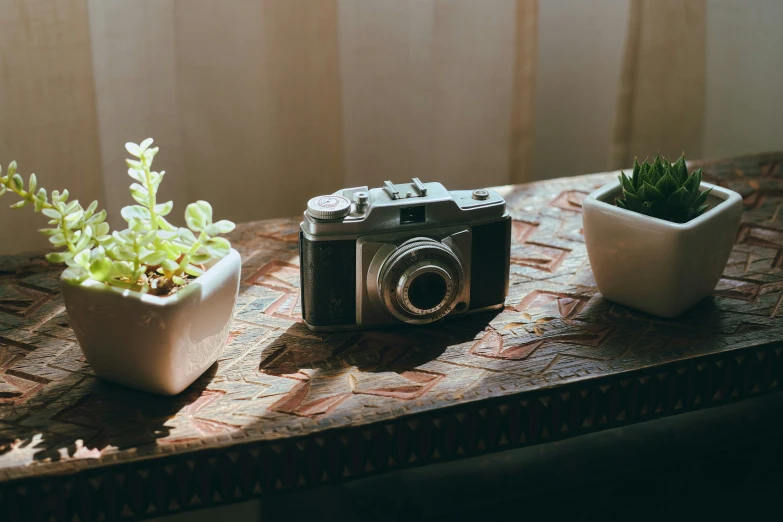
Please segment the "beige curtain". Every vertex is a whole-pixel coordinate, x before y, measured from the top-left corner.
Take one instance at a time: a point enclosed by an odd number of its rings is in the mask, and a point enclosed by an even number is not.
[[[625,168],[632,164],[634,157],[653,157],[659,152],[672,159],[684,152],[689,159],[702,157],[703,127],[705,112],[706,0],[631,0],[626,42],[611,159],[612,168]]]
[[[242,221],[300,214],[308,197],[345,187],[418,177],[461,189],[628,167],[633,160],[658,153],[693,158],[780,149],[783,145],[779,116],[783,39],[776,25],[783,9],[780,1],[732,2],[721,0],[565,0],[554,2],[527,0],[0,0],[0,164],[16,159],[24,173],[34,172],[49,190],[67,188],[82,201],[99,200],[119,226],[119,209],[130,202],[123,143],[152,136],[162,148],[155,167],[168,171],[160,196],[175,201],[175,221],[190,200],[209,199],[219,217]],[[11,211],[5,196],[0,204],[0,254],[45,248],[46,238],[36,233],[43,219],[26,209]]]
[[[119,209],[130,202],[123,144],[152,136],[162,148],[155,165],[167,172],[160,197],[174,200],[177,217],[191,200],[208,199],[219,217],[240,221],[300,214],[308,197],[345,187],[417,176],[427,180],[439,180],[456,189],[523,181],[529,176],[536,58],[536,0],[237,0],[0,0],[0,163],[16,159],[23,173],[35,172],[48,189],[68,188],[83,201],[98,199],[119,226]],[[35,249],[47,243],[34,232],[43,222],[28,209],[12,211],[0,204],[0,254]]]
[[[37,172],[51,189],[70,187],[83,200],[103,199],[99,134],[96,116],[97,111],[91,54],[90,27],[87,6],[83,0],[0,0],[0,161],[4,171],[11,160],[16,159],[24,173]],[[0,253],[18,252],[47,246],[46,238],[35,231],[47,223],[40,215],[32,215],[31,209],[10,210],[7,205],[15,201],[8,195],[0,199]]]

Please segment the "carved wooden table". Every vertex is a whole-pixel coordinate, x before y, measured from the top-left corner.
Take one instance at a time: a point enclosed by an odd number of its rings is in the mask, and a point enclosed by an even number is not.
[[[311,333],[299,324],[298,219],[282,219],[240,225],[231,238],[244,259],[241,290],[230,339],[217,364],[183,394],[172,398],[151,396],[97,380],[83,359],[58,294],[58,273],[37,257],[0,257],[0,520],[104,520],[151,517],[358,477],[402,467],[433,463],[558,439],[720,404],[778,390],[783,376],[783,211],[783,152],[705,163],[705,178],[741,192],[745,203],[743,222],[729,264],[714,294],[677,320],[657,319],[608,302],[597,294],[582,240],[580,202],[587,193],[613,178],[614,173],[585,176],[502,188],[514,217],[510,292],[504,311],[430,326],[326,335]]]

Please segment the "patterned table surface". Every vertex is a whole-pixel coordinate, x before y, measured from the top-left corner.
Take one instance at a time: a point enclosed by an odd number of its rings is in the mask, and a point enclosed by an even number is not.
[[[597,292],[584,247],[580,204],[585,195],[616,175],[598,174],[501,188],[514,218],[510,290],[504,311],[424,327],[327,334],[311,333],[299,323],[298,219],[282,219],[243,224],[230,237],[243,259],[241,288],[229,341],[217,363],[189,389],[173,398],[151,396],[98,380],[83,359],[58,292],[58,273],[37,256],[0,257],[0,519],[77,515],[82,519],[147,517],[255,497],[265,493],[337,481],[399,467],[447,460],[549,440],[717,404],[779,389],[782,374],[783,304],[783,152],[705,163],[705,178],[742,193],[745,205],[743,221],[730,261],[713,296],[675,320],[656,319],[604,300]]]

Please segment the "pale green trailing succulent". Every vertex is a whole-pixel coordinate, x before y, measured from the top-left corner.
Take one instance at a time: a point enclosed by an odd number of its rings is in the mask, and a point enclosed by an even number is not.
[[[26,189],[13,161],[4,176],[0,168],[0,197],[8,191],[15,193],[22,199],[10,207],[18,208],[30,205],[50,219],[50,228],[41,229],[55,247],[63,251],[48,253],[46,259],[52,263],[67,263],[63,278],[74,284],[90,279],[104,282],[110,285],[164,296],[187,282],[188,278],[202,275],[205,264],[229,254],[230,241],[218,236],[234,229],[233,222],[224,220],[212,223],[212,207],[207,201],[198,201],[187,206],[185,214],[187,228],[174,227],[165,218],[173,209],[173,202],[157,203],[157,191],[165,173],[150,170],[153,160],[159,149],[150,147],[153,141],[149,137],[140,144],[128,143],[125,147],[134,158],[126,160],[130,177],[135,181],[130,187],[131,194],[138,204],[124,207],[120,213],[129,226],[126,230],[110,232],[105,210],[97,211],[97,201],[93,201],[85,210],[77,200],[68,201],[69,193],[53,191],[50,200],[44,188],[38,188],[35,174],[31,174]]]
[[[641,165],[635,160],[632,174],[630,178],[622,171],[620,178],[623,194],[615,203],[619,207],[646,215],[677,223],[684,223],[704,213],[709,207],[705,202],[710,190],[700,191],[702,172],[701,168],[688,175],[684,154],[673,164],[658,154],[651,165],[646,161]]]

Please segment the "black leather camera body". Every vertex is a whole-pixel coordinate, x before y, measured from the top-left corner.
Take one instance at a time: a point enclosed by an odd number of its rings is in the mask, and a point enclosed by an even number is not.
[[[388,181],[383,188],[357,187],[310,199],[300,230],[301,308],[304,322],[312,330],[345,330],[400,323],[421,324],[481,311],[502,308],[508,291],[511,220],[503,198],[494,190],[448,191],[439,183],[422,183],[415,177],[410,184],[395,185]]]

